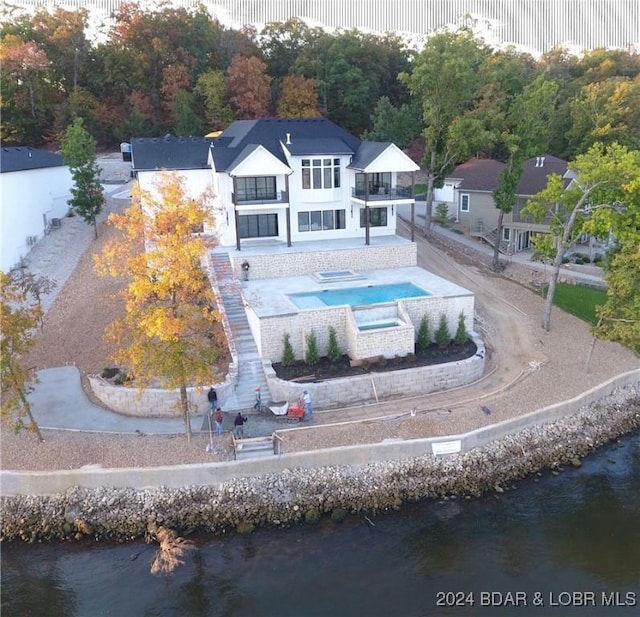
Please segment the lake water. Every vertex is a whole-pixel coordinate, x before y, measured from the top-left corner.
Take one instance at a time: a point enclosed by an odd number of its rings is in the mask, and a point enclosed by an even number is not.
[[[407,505],[401,511],[375,516],[354,516],[339,524],[328,522],[285,530],[265,529],[246,536],[203,536],[195,538],[197,549],[188,554],[185,564],[169,575],[150,575],[149,568],[154,548],[141,542],[122,544],[3,545],[1,557],[2,617],[132,617],[137,616],[324,617],[419,617],[448,615],[527,616],[623,616],[640,614],[640,436],[639,432],[588,457],[580,468],[517,482],[517,490],[473,500],[433,501]]]

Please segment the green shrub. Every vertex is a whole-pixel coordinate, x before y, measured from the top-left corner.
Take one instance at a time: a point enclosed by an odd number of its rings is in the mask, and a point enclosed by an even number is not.
[[[386,357],[382,356],[378,361],[377,364],[379,368],[386,368],[388,362]]]
[[[415,362],[416,358],[415,354],[410,352],[410,353],[407,354],[406,357],[407,362],[411,363]]]
[[[290,340],[290,336],[287,332],[284,336],[282,363],[283,366],[286,367],[292,366],[295,362],[295,356]]]
[[[114,367],[105,367],[101,373],[101,377],[104,379],[110,379],[114,377],[119,373],[119,369]]]
[[[449,346],[451,341],[451,337],[447,321],[445,314],[441,314],[438,328],[435,334],[435,341],[439,348],[443,349]]]
[[[422,318],[418,329],[416,345],[419,350],[424,350],[428,347],[430,343],[430,339],[429,324],[428,316],[425,314]]]
[[[448,215],[448,207],[446,203],[439,202],[436,207],[435,221],[440,225],[445,225],[447,221]]]
[[[314,366],[318,364],[319,360],[319,355],[317,341],[314,331],[305,336],[306,344],[306,349],[305,360],[306,364],[310,366]]]
[[[463,312],[460,312],[458,322],[456,333],[454,338],[454,342],[459,345],[463,345],[467,341],[468,337],[468,332],[465,323],[465,316]]]
[[[337,341],[337,336],[335,328],[331,325],[329,328],[329,337],[327,355],[331,363],[336,363],[340,358],[342,354]]]
[[[121,371],[119,371],[114,380],[114,384],[118,385],[122,385],[128,381],[129,381],[129,377],[128,376],[125,372]]]

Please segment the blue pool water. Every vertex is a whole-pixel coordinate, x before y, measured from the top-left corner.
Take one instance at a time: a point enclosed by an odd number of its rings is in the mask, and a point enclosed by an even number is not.
[[[424,297],[429,295],[426,291],[411,283],[395,283],[397,284],[374,285],[289,294],[289,298],[299,308],[320,308],[326,306],[351,305],[367,305],[394,301],[399,299],[417,297]]]

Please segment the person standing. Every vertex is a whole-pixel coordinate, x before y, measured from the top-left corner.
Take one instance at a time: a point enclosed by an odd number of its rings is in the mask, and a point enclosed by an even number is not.
[[[312,418],[313,412],[311,397],[308,390],[304,390],[304,391],[301,397],[301,404],[303,405],[304,409],[305,418],[310,419]]]
[[[210,412],[213,412],[217,407],[217,395],[216,391],[212,385],[211,387],[207,394],[207,398],[209,403]]]
[[[223,415],[220,407],[218,407],[214,414],[214,418],[216,429],[216,435],[222,435],[223,431]]]
[[[243,425],[247,422],[248,418],[245,416],[243,416],[241,412],[238,412],[234,420],[234,435],[236,439],[240,439],[244,438],[244,432]]]

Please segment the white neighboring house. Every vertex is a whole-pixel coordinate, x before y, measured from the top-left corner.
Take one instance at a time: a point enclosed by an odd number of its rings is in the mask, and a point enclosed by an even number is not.
[[[10,270],[52,226],[58,225],[69,209],[68,201],[71,197],[71,190],[73,183],[69,168],[64,163],[61,155],[25,146],[0,148],[0,226],[1,232],[0,269],[6,272]]]
[[[196,198],[212,186],[212,175],[208,160],[209,148],[212,140],[204,137],[176,137],[169,134],[164,137],[143,137],[133,138],[131,142],[131,165],[141,190],[156,194],[157,184],[162,173],[168,171],[175,172],[184,179],[184,186],[192,198]]]

